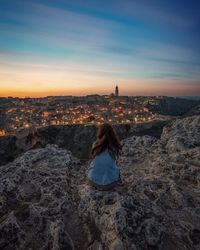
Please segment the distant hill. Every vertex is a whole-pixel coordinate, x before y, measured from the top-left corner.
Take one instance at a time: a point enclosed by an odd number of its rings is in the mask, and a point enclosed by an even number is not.
[[[194,100],[200,100],[200,96],[180,96],[179,98],[187,99]]]
[[[200,101],[181,98],[168,97],[164,97],[158,101],[159,102],[154,105],[149,104],[148,103],[146,107],[151,111],[160,114],[164,115],[168,115],[177,116],[182,115],[187,112],[192,108],[200,104]]]

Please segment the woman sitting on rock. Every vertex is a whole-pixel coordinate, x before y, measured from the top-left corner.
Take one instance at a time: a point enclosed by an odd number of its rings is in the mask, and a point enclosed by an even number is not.
[[[90,155],[90,166],[87,174],[88,180],[88,184],[100,190],[109,190],[115,187],[116,185],[121,184],[120,174],[120,170],[116,164],[116,161],[119,155],[119,153],[122,148],[118,137],[113,128],[110,124],[105,123],[99,127],[97,134],[97,139],[93,144],[92,149]]]

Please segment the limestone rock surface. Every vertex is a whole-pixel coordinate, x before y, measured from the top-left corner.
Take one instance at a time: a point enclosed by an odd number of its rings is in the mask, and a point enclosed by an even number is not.
[[[0,250],[6,249],[13,250],[22,249],[26,250],[33,249],[43,250],[52,249],[58,250],[63,249],[81,249],[86,242],[82,229],[83,227],[75,209],[75,203],[76,192],[74,187],[82,180],[83,176],[81,176],[79,160],[73,157],[70,151],[60,149],[55,145],[47,145],[47,148],[31,150],[27,152],[22,156],[18,158],[13,162],[0,168]]]
[[[117,188],[111,192],[101,192],[89,188],[85,185],[85,191],[82,187],[80,192],[81,200],[79,207],[79,213],[81,213],[83,218],[94,222],[95,231],[98,236],[96,239],[101,245],[101,249],[130,249],[141,250],[145,249],[174,250],[196,250],[200,249],[200,116],[194,116],[189,118],[177,119],[171,124],[164,128],[163,134],[159,140],[153,137],[147,136],[138,137],[134,136],[123,140],[123,149],[122,154],[118,162],[121,169],[121,173],[124,186]]]
[[[133,136],[123,140],[123,151],[118,161],[124,186],[117,187],[111,191],[99,191],[88,186],[85,182],[85,172],[88,164],[83,164],[68,151],[49,144],[45,148],[31,150],[26,153],[11,163],[0,167],[0,250],[62,250],[66,249],[91,250],[200,250],[200,116],[192,116],[184,119],[177,119],[164,127],[160,140],[150,136]]]

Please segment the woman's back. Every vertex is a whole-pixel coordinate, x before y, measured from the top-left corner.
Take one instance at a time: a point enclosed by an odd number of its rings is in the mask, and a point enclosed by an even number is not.
[[[101,189],[106,190],[114,187],[120,178],[120,173],[119,169],[116,164],[115,160],[119,156],[119,152],[122,147],[115,131],[111,125],[105,123],[100,126],[97,133],[97,138],[94,144],[93,144],[90,156],[91,163],[88,172],[88,181],[91,185]]]
[[[88,171],[88,179],[92,181],[99,185],[108,185],[118,180],[119,178],[120,171],[115,162],[115,159],[113,154],[114,153],[107,149],[95,156],[90,165],[90,167]]]

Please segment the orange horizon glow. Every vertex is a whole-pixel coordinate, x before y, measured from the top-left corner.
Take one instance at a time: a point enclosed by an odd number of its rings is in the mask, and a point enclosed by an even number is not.
[[[95,94],[104,95],[108,95],[114,92],[115,85],[119,85],[120,95],[137,96],[193,96],[200,95],[200,83],[198,79],[164,78],[150,78],[142,76],[134,78],[130,76],[126,76],[127,72],[127,68],[115,67],[111,65],[107,67],[86,64],[59,62],[48,63],[22,62],[16,62],[16,58],[13,58],[12,65],[8,59],[4,58],[4,63],[0,63],[0,97],[6,97],[11,96],[24,98],[25,97],[31,97],[60,96],[65,96],[69,95],[76,96],[81,96]],[[120,76],[116,74],[120,72]]]
[[[77,84],[65,84],[69,85],[64,88],[60,86],[60,88],[54,88],[52,85],[48,88],[42,87],[38,87],[38,85],[33,83],[28,88],[13,86],[13,88],[8,88],[4,87],[0,89],[0,97],[8,97],[8,96],[24,98],[27,97],[37,98],[49,96],[83,96],[95,94],[104,95],[108,95],[114,92],[115,84],[114,82],[111,89],[110,85],[112,85],[108,82],[103,84],[98,84],[98,86],[92,86],[85,84]],[[182,81],[180,83],[176,82],[176,84],[169,83],[163,82],[160,84],[161,81],[157,80],[137,80],[128,81],[124,80],[121,84],[117,83],[120,91],[120,95],[129,96],[195,96],[200,95],[200,87],[196,81],[187,84]]]

